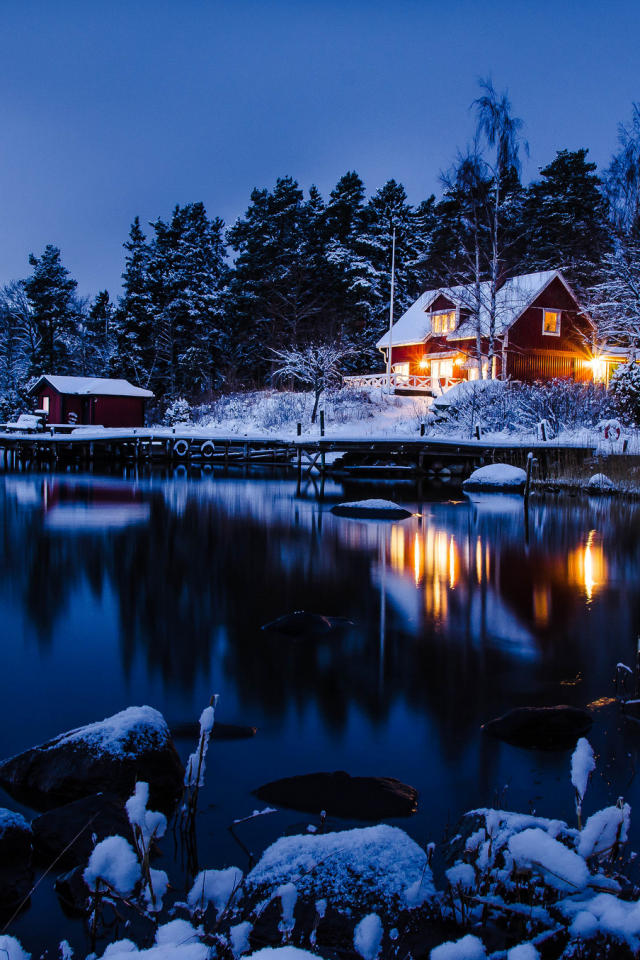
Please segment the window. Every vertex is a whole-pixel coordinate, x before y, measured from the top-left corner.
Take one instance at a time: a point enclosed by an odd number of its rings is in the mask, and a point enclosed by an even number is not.
[[[454,330],[456,325],[456,310],[449,310],[432,314],[432,332],[435,334],[440,334],[447,333]]]
[[[395,382],[396,385],[406,384],[409,379],[410,366],[408,362],[403,363],[397,363],[393,364],[393,373],[396,377]]]
[[[561,328],[561,312],[556,310],[551,310],[543,309],[543,324],[542,331],[543,335],[556,336],[560,336]]]
[[[45,413],[49,414],[50,410],[50,399],[48,396],[44,396],[43,398],[42,396],[42,409]]]
[[[453,378],[453,359],[445,359],[447,360],[432,361],[431,366],[431,375],[433,379],[446,378]]]

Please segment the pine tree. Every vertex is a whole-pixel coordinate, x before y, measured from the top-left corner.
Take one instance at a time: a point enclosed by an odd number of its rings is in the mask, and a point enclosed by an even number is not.
[[[110,299],[108,291],[104,290],[97,294],[88,312],[87,319],[87,326],[92,335],[96,357],[96,363],[102,377],[111,377],[117,366],[117,341],[116,308]]]
[[[60,249],[49,244],[40,258],[30,255],[29,262],[33,269],[33,274],[24,281],[24,289],[32,311],[33,322],[37,332],[38,342],[32,361],[30,373],[34,375],[45,373],[63,374],[71,371],[76,328],[80,313],[75,293],[78,283],[69,277],[69,273],[60,260]]]
[[[120,301],[115,320],[116,324],[117,356],[114,367],[120,375],[144,387],[148,387],[156,365],[156,342],[157,310],[153,301],[151,279],[149,273],[151,249],[141,228],[139,218],[136,217],[131,228],[128,242],[123,245],[127,251],[125,271],[123,277],[124,294]]]
[[[326,291],[317,269],[319,243],[318,222],[322,215],[322,205],[316,190],[306,204],[296,181],[289,177],[278,179],[273,191],[255,189],[251,195],[251,203],[243,219],[239,219],[228,232],[228,240],[237,255],[229,291],[228,318],[235,366],[253,376],[264,377],[274,365],[269,358],[269,349],[300,344],[315,334],[325,306]]]
[[[588,149],[558,151],[555,159],[540,172],[540,179],[533,182],[527,189],[523,213],[526,226],[524,265],[530,269],[562,269],[569,280],[580,286],[588,285],[597,274],[598,264],[609,248],[606,202],[601,191],[601,182],[595,172],[596,164],[587,161]]]
[[[155,377],[162,385],[162,391],[173,399],[180,394],[197,394],[210,387],[216,379],[215,361],[220,359],[223,312],[222,293],[229,272],[225,262],[226,250],[222,235],[224,224],[219,218],[208,220],[203,203],[198,202],[174,209],[171,220],[166,223],[159,219],[153,225],[156,234],[148,267],[157,321],[156,341],[158,362]]]
[[[0,419],[5,420],[15,418],[24,407],[26,402],[26,390],[36,341],[32,320],[32,312],[24,290],[23,284],[19,281],[12,281],[0,290]]]

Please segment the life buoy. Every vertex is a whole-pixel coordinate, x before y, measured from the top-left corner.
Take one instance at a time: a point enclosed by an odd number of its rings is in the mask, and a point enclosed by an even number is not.
[[[208,459],[214,456],[215,450],[214,444],[211,440],[207,440],[202,443],[200,448],[200,452],[203,457]]]
[[[610,440],[617,440],[620,438],[621,430],[620,425],[618,421],[613,420],[606,423],[604,429],[604,435],[605,439]]]
[[[175,455],[182,458],[182,457],[186,456],[189,450],[189,444],[187,440],[183,438],[181,438],[174,443],[173,452],[174,450]]]

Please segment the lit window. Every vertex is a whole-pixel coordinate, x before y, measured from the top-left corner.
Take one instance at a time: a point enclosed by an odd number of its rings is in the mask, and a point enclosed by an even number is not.
[[[441,312],[432,315],[432,330],[434,334],[447,333],[454,330],[456,325],[456,310]]]
[[[560,336],[560,325],[561,315],[560,311],[544,309],[543,312],[543,327],[542,331],[543,335]]]
[[[42,396],[42,410],[44,410],[44,412],[48,414],[50,410],[50,399],[48,396],[44,396],[43,398]]]

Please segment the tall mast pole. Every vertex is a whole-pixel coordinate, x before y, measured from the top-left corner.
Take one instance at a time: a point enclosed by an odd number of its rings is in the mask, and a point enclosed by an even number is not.
[[[391,393],[392,350],[393,336],[394,295],[395,277],[395,258],[396,230],[395,225],[393,229],[392,248],[391,288],[390,305],[389,328],[389,343],[387,363],[387,382],[388,388],[386,392]]]

